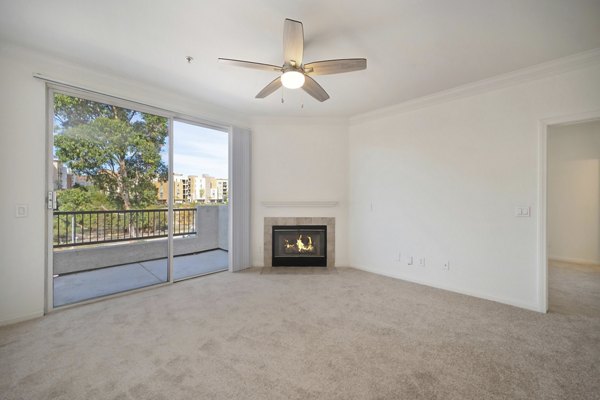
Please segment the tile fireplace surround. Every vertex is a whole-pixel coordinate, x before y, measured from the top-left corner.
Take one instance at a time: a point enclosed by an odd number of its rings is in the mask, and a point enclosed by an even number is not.
[[[272,267],[272,227],[275,225],[327,225],[327,268],[331,268],[335,266],[335,218],[331,217],[264,217],[264,267]],[[286,268],[284,267],[276,267],[279,268]]]

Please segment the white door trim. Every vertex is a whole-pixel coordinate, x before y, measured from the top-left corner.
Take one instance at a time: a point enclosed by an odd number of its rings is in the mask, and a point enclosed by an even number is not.
[[[564,125],[587,122],[593,120],[600,119],[600,109],[591,111],[561,116],[544,119],[540,120],[538,126],[539,137],[538,144],[538,204],[539,212],[537,217],[538,231],[537,255],[538,271],[538,297],[539,311],[545,314],[548,310],[548,265],[547,242],[547,151],[548,130],[551,126]]]

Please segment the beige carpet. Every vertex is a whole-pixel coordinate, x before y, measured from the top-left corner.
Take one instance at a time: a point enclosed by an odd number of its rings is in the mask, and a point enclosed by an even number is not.
[[[322,275],[261,275],[259,271],[216,274],[141,293],[58,312],[44,318],[0,329],[0,399],[425,399],[600,399],[600,304],[600,271],[553,267],[551,273],[554,312],[544,315],[351,269],[339,268],[338,273]]]

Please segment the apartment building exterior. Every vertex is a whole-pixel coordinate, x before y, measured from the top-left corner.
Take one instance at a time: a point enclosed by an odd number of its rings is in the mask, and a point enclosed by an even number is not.
[[[200,177],[193,175],[173,174],[174,203],[178,204],[199,202],[210,203],[220,203],[227,202],[228,198],[228,180],[221,178],[215,178],[205,173]],[[168,198],[168,182],[160,182],[158,181],[154,183],[158,190],[157,195],[159,201],[163,202],[167,202]]]
[[[91,186],[92,184],[90,180],[85,176],[75,175],[62,161],[55,159],[53,161],[53,174],[54,190],[59,190],[68,189],[72,188],[76,186]]]
[[[216,178],[217,190],[217,201],[220,202],[227,202],[228,200],[228,179],[219,178],[217,180]]]

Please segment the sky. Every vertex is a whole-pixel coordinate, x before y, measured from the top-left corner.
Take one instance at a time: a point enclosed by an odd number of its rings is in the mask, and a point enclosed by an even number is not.
[[[182,122],[174,121],[173,132],[173,137],[174,165],[173,172],[179,174],[200,176],[204,173],[216,178],[228,178],[228,133]],[[168,147],[166,145],[161,153],[164,164],[168,165]]]

